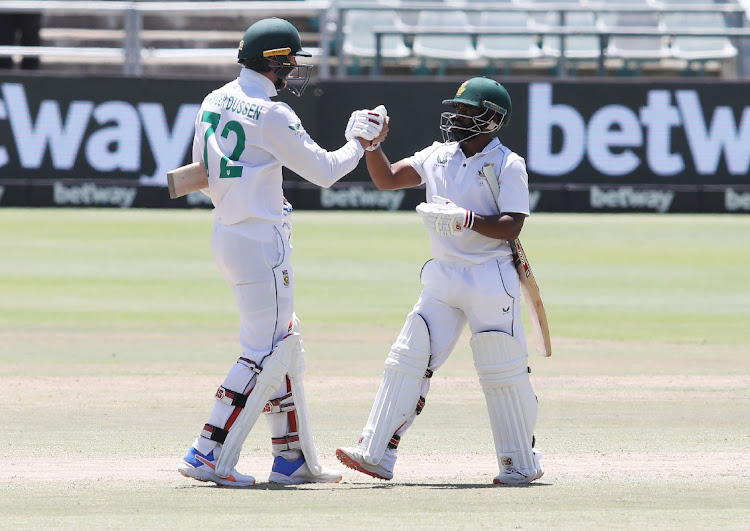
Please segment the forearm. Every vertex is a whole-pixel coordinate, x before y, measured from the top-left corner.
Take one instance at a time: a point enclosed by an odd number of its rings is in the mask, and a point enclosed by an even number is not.
[[[517,239],[523,226],[525,216],[521,214],[505,214],[490,216],[482,216],[475,214],[472,230],[487,237],[495,239]]]
[[[407,160],[403,159],[393,164],[391,164],[381,148],[375,150],[366,152],[366,163],[371,179],[378,189],[383,190],[396,190],[418,186],[421,182],[421,178]]]
[[[377,149],[373,151],[366,151],[365,156],[366,164],[368,172],[373,182],[378,189],[383,190],[389,190],[396,189],[393,170],[389,161],[382,149]]]
[[[325,188],[329,187],[352,171],[357,165],[364,151],[359,142],[353,140],[348,142],[338,150],[328,152],[317,147],[305,153],[294,162],[286,166],[310,182]]]

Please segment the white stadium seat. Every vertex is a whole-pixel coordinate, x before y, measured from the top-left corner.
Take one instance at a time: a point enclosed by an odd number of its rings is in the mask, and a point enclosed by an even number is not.
[[[372,58],[376,56],[376,42],[374,28],[399,29],[403,27],[398,14],[395,10],[351,10],[345,14],[342,50],[345,56]],[[410,49],[406,46],[402,35],[383,35],[381,39],[381,57],[386,58],[405,58],[412,54]]]
[[[727,37],[715,36],[676,36],[672,38],[671,49],[672,53],[675,58],[691,61],[696,60],[727,59],[735,57],[738,52]],[[663,16],[663,22],[666,30],[691,29],[716,30],[726,28],[722,13],[668,13]]]
[[[478,55],[474,47],[471,36],[467,35],[418,35],[414,37],[413,50],[414,54],[419,57],[447,60],[467,61],[477,59]],[[468,17],[464,11],[454,11],[420,11],[417,25],[421,28],[458,30],[465,29],[470,30],[471,26],[468,21]]]
[[[476,51],[483,57],[490,59],[527,60],[540,57],[542,53],[537,43],[534,35],[480,35],[477,39]],[[482,13],[479,27],[483,29],[524,28],[532,29],[534,25],[530,16],[524,12],[512,12],[490,11]]]

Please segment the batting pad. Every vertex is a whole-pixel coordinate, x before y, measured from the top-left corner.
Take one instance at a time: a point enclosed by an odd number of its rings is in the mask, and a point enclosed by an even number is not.
[[[405,323],[385,362],[384,375],[359,445],[366,461],[372,464],[378,464],[382,458],[392,436],[411,416],[415,415],[423,382],[430,358],[430,340],[428,328],[423,318],[417,313],[412,312],[408,315]]]
[[[475,367],[485,396],[500,470],[514,469],[525,475],[533,474],[537,468],[532,449],[532,439],[538,415],[538,404],[529,380],[527,362],[527,357],[520,343],[510,335],[501,332],[492,331],[475,334],[470,342],[473,353]]]
[[[229,430],[216,463],[216,472],[219,477],[226,478],[231,472],[238,462],[242,446],[250,431],[258,419],[271,395],[278,389],[285,380],[288,370],[297,355],[299,347],[299,334],[292,333],[280,341],[272,353],[264,360],[261,371],[257,376],[255,386],[250,394],[244,407]]]
[[[302,452],[308,467],[313,475],[317,476],[321,474],[323,467],[319,464],[317,451],[313,437],[303,378],[306,366],[304,355],[305,351],[303,342],[300,338],[297,355],[289,369],[289,375],[295,406],[298,434]],[[299,334],[299,321],[294,314],[293,321],[293,331]]]

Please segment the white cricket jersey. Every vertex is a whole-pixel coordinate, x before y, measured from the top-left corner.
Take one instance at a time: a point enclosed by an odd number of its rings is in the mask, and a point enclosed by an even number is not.
[[[457,142],[445,143],[436,142],[407,159],[426,185],[427,203],[433,203],[433,195],[445,197],[457,205],[481,215],[496,215],[500,213],[520,213],[529,215],[528,177],[524,159],[503,145],[496,137],[482,151],[467,159]],[[455,236],[440,236],[430,231],[432,254],[439,260],[449,262],[467,262],[481,264],[491,259],[510,255],[511,251],[505,240],[489,238],[471,230],[466,230]],[[499,182],[499,197],[495,199],[482,168],[487,166],[491,167]]]
[[[195,121],[195,135],[193,143],[193,161],[201,161],[206,165],[209,176],[209,188],[203,191],[211,198],[214,207],[213,214],[216,221],[228,225],[251,219],[281,223],[283,199],[282,180],[282,166],[287,167],[305,179],[320,186],[329,187],[354,169],[365,152],[357,140],[352,140],[336,151],[329,152],[318,146],[305,130],[295,112],[286,103],[269,100],[278,94],[272,82],[260,73],[244,68],[237,79],[212,92],[204,99]]]

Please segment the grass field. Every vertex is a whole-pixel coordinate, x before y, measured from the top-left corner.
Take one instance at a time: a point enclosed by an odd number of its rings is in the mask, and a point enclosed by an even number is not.
[[[341,484],[282,488],[265,484],[271,462],[268,429],[262,420],[248,438],[238,469],[260,479],[252,489],[223,489],[183,479],[175,469],[209,413],[215,389],[236,358],[237,312],[209,253],[210,215],[207,211],[47,210],[0,209],[0,410],[3,456],[0,472],[0,528],[359,529],[393,528],[748,529],[750,506],[750,216],[536,215],[528,220],[522,238],[539,281],[550,318],[554,355],[549,360],[531,353],[532,382],[539,397],[540,415],[536,433],[546,475],[528,488],[493,488],[497,467],[483,398],[474,374],[467,333],[434,379],[426,408],[402,442],[393,482],[380,482],[346,469]],[[334,449],[356,442],[378,386],[384,358],[420,291],[419,270],[429,255],[427,238],[416,215],[408,213],[296,213],[294,234],[297,305],[308,352],[306,383],[322,462],[335,467]]]

